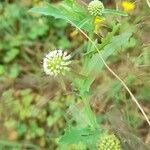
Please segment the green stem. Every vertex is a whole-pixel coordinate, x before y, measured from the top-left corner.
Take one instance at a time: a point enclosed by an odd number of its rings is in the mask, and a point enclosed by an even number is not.
[[[91,109],[89,102],[86,95],[84,93],[82,96],[83,104],[84,102],[85,112],[89,120],[90,124],[90,126],[94,129],[96,129],[98,127],[95,115],[94,114]]]

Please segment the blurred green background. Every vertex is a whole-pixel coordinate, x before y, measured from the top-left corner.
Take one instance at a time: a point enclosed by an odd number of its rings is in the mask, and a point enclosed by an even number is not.
[[[39,0],[14,0],[10,1],[1,1],[0,4],[0,70],[0,118],[0,139],[4,145],[7,140],[20,141],[23,143],[32,143],[41,147],[55,147],[56,139],[63,130],[65,123],[64,113],[68,103],[69,97],[65,95],[59,96],[61,93],[61,89],[58,84],[49,77],[45,77],[42,68],[42,59],[45,53],[49,50],[57,47],[65,49],[71,46],[71,43],[66,35],[66,31],[67,23],[61,20],[54,21],[54,18],[42,17],[38,15],[32,15],[28,13],[29,9],[43,2]]]
[[[22,145],[34,148],[48,149],[52,150],[58,147],[57,141],[59,136],[62,134],[68,120],[67,113],[67,107],[79,101],[74,95],[68,81],[66,81],[67,89],[67,93],[63,91],[57,80],[46,76],[43,72],[42,67],[42,59],[45,53],[49,50],[58,48],[67,49],[77,54],[76,59],[80,59],[80,53],[86,43],[85,39],[80,33],[73,35],[74,28],[63,21],[49,17],[45,17],[38,15],[29,13],[28,10],[37,5],[41,5],[43,1],[41,0],[1,0],[0,3],[0,148],[5,145],[11,150],[14,145],[20,146],[19,143]],[[131,39],[126,51],[120,52],[111,57],[109,63],[114,70],[124,79],[142,105],[147,114],[149,114],[150,87],[149,72],[150,59],[149,42],[149,25],[147,16],[148,10],[146,3],[142,4],[140,3],[138,8],[132,18],[122,20],[125,28],[134,26],[137,31]],[[148,127],[144,119],[139,111],[131,101],[129,95],[122,89],[120,84],[114,79],[111,76],[108,72],[104,70],[93,86],[93,89],[97,87],[94,92],[91,103],[94,111],[98,114],[103,114],[105,110],[111,107],[112,101],[120,108],[124,108],[127,123],[133,127],[137,133],[141,136],[144,141],[149,142],[150,133],[148,131]],[[99,118],[100,122],[103,122],[103,118]],[[52,3],[56,1],[48,1]],[[139,10],[143,7],[142,11]]]

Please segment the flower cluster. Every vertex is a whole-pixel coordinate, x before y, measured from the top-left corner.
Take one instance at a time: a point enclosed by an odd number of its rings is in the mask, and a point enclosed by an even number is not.
[[[48,75],[53,76],[64,75],[66,71],[69,71],[70,70],[68,66],[69,65],[71,61],[69,61],[69,60],[71,56],[66,54],[68,53],[66,52],[61,51],[63,50],[53,50],[55,51],[51,51],[47,54],[46,55],[43,60],[43,66],[44,72]]]
[[[104,11],[104,6],[102,2],[98,0],[94,0],[90,2],[88,6],[88,10],[91,15],[94,16],[98,16],[102,15],[103,9]]]
[[[101,138],[97,145],[98,149],[99,150],[121,150],[121,147],[120,142],[116,136],[112,134],[113,135],[104,134]]]

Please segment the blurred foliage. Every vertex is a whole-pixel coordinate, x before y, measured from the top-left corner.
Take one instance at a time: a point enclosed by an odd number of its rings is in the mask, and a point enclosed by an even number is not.
[[[63,95],[63,89],[56,87],[57,83],[56,81],[53,87],[49,89],[42,86],[37,86],[32,83],[33,78],[29,79],[27,74],[34,74],[41,77],[34,82],[43,81],[43,75],[41,69],[42,67],[41,62],[45,52],[51,49],[59,48],[68,49],[73,52],[73,56],[78,60],[76,69],[80,71],[80,64],[82,64],[82,52],[86,47],[90,51],[85,55],[90,55],[92,49],[90,44],[87,46],[87,40],[79,33],[74,34],[74,28],[70,26],[63,20],[50,17],[44,17],[40,15],[28,13],[31,7],[44,4],[42,0],[2,0],[0,4],[0,90],[0,149],[19,149],[26,148],[36,149],[40,148],[47,149],[68,149],[69,146],[64,145],[59,147],[57,138],[61,135],[68,119],[66,116],[66,111],[69,105],[72,104],[68,111],[71,115],[73,119],[69,122],[72,126],[74,120],[78,121],[83,130],[77,129],[78,132],[74,132],[74,129],[68,127],[66,132],[71,131],[76,138],[86,131],[90,133],[92,132],[83,125],[88,122],[82,111],[82,105],[78,96],[73,96],[74,91],[67,86],[68,95]],[[107,16],[107,23],[102,27],[105,38],[100,37],[99,48],[103,47],[108,42],[112,41],[108,48],[111,49],[119,48],[120,50],[112,55],[108,61],[108,63],[125,81],[139,101],[145,111],[149,114],[150,87],[149,76],[150,55],[149,50],[149,44],[148,37],[149,25],[147,16],[148,10],[146,3],[139,2],[136,11],[128,18],[121,19],[122,23],[119,29],[120,33],[128,29],[132,29],[134,33],[127,44],[124,44],[124,49],[119,46],[125,40],[118,40],[118,30],[114,23],[114,17]],[[129,95],[122,88],[121,84],[113,78],[105,70],[96,76],[96,82],[87,82],[85,86],[87,90],[92,83],[92,89],[91,104],[92,108],[97,114],[97,120],[106,127],[109,123],[106,120],[107,114],[105,114],[110,108],[115,106],[121,110],[124,106],[124,117],[127,124],[134,128],[135,132],[139,134],[145,142],[149,142],[148,128],[141,114],[131,101]],[[85,145],[71,145],[69,149],[85,149]],[[79,138],[71,139],[69,134],[63,137],[64,142],[68,138],[70,143]],[[91,62],[96,67],[95,59],[98,59],[96,54],[92,57]],[[85,31],[89,25],[92,31],[91,22],[87,22],[84,27]],[[111,127],[113,124],[122,125],[116,121],[112,120]],[[20,82],[24,76],[28,78],[24,82]],[[92,71],[85,66],[85,72]],[[108,6],[111,7],[113,3],[109,1]],[[19,82],[22,87],[17,88]],[[88,140],[88,136],[83,139]],[[57,1],[48,1],[52,3]],[[127,38],[125,34],[121,34]],[[104,45],[100,43],[104,41]],[[82,117],[79,120],[78,116]],[[117,19],[120,20],[119,16]],[[112,106],[112,101],[114,102]]]
[[[39,16],[34,16],[36,17],[31,16],[28,12],[29,8],[30,7],[39,3],[38,1],[36,2],[28,1],[27,4],[23,1],[14,1],[13,3],[1,2],[0,5],[0,16],[1,20],[0,29],[1,30],[0,35],[1,42],[0,45],[0,57],[2,58],[0,61],[0,73],[4,76],[0,78],[2,81],[4,77],[9,78],[7,77],[12,78],[14,79],[19,76],[20,73],[26,71],[24,67],[29,65],[27,64],[33,64],[26,70],[36,71],[38,65],[37,64],[37,60],[38,62],[41,58],[41,50],[45,49],[47,50],[51,48],[53,48],[58,45],[61,45],[60,49],[61,48],[65,48],[69,46],[70,44],[67,38],[67,37],[62,36],[65,34],[64,28],[68,25],[59,19],[56,23],[54,19],[42,18]],[[55,31],[58,29],[61,31],[59,33]],[[47,41],[43,40],[47,37]],[[56,30],[52,30],[55,28]],[[44,42],[45,44],[42,43]]]
[[[3,120],[5,128],[8,130],[8,138],[11,140],[17,140],[30,141],[30,143],[36,139],[37,139],[36,143],[38,143],[38,145],[42,147],[46,146],[51,145],[51,142],[55,143],[56,139],[59,134],[58,129],[61,130],[64,125],[65,121],[64,115],[64,111],[70,102],[70,97],[64,96],[66,97],[58,97],[58,96],[54,98],[49,101],[46,101],[46,98],[34,92],[30,89],[26,89],[24,90],[11,90],[5,91],[2,95],[1,99],[2,103],[0,105],[0,117],[2,122]],[[44,110],[42,104],[44,101],[47,104],[43,104],[44,106]],[[2,138],[6,137],[3,134]]]
[[[43,50],[47,51],[48,49],[52,49],[59,45],[63,48],[70,46],[70,43],[67,37],[65,37],[65,29],[67,24],[59,19],[56,23],[53,18],[43,18],[40,16],[31,16],[28,12],[29,8],[42,2],[38,1],[16,1],[10,2],[10,3],[6,1],[0,2],[0,40],[1,38],[0,47],[0,79],[1,83],[0,90],[5,90],[5,83],[8,84],[9,89],[5,91],[1,91],[2,95],[0,99],[0,122],[3,122],[5,127],[4,132],[0,128],[1,132],[1,136],[0,136],[2,140],[18,140],[22,141],[22,143],[30,141],[29,143],[33,143],[43,147],[50,145],[53,143],[56,143],[56,139],[61,129],[64,125],[64,120],[63,113],[67,105],[67,97],[56,97],[50,102],[48,97],[38,94],[31,89],[23,89],[18,90],[11,88],[11,84],[23,73],[24,74],[39,72],[41,72],[39,66],[40,63],[43,56]],[[18,147],[17,144],[5,141],[1,141],[2,149],[7,148],[7,144],[13,147],[14,144],[14,149]],[[46,101],[46,107],[42,108],[40,102],[42,103]],[[40,105],[39,108],[35,104]],[[56,145],[53,144],[52,148]],[[58,29],[61,32],[57,32]]]

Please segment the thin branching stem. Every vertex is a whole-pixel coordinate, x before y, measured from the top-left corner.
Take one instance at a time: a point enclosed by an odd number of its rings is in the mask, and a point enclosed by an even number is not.
[[[66,18],[69,22],[79,30],[88,40],[92,43],[99,54],[100,59],[101,59],[105,66],[111,74],[119,80],[130,95],[132,100],[135,102],[138,107],[145,118],[149,126],[150,126],[150,121],[147,116],[145,112],[141,106],[138,101],[132,93],[126,84],[113,70],[108,66],[106,62],[101,55],[101,54],[99,50],[92,39],[80,28],[75,24],[67,18]]]

